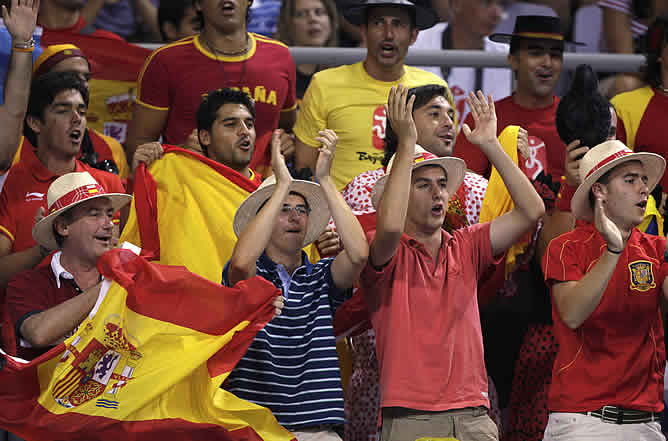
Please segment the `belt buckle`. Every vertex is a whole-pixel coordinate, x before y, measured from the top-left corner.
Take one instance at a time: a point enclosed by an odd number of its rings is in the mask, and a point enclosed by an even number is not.
[[[623,418],[623,411],[617,407],[609,405],[606,405],[601,408],[601,414],[602,418],[601,419],[605,422],[615,423],[618,424],[622,424]],[[608,416],[608,413],[612,415]]]

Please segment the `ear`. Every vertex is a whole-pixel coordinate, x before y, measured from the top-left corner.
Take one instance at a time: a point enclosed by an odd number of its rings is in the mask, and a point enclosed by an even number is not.
[[[608,190],[607,192],[607,187],[603,184],[602,184],[598,182],[592,185],[591,190],[595,198],[599,198],[603,201],[606,201]]]
[[[419,33],[419,31],[416,27],[415,29],[413,29],[411,38],[410,43],[410,45],[413,45],[415,43]]]
[[[507,57],[509,65],[510,65],[512,71],[516,72],[518,70],[519,66],[519,61],[516,55],[512,54],[509,53]]]
[[[209,131],[203,129],[198,131],[198,137],[200,144],[206,147],[208,147],[211,143],[211,136]]]
[[[29,127],[37,134],[39,134],[41,130],[41,127],[42,121],[38,118],[34,116],[30,115],[26,117],[26,122]]]
[[[68,228],[69,226],[67,222],[61,217],[60,217],[55,220],[54,219],[53,227],[56,232],[60,235],[64,237],[68,236],[69,233]]]

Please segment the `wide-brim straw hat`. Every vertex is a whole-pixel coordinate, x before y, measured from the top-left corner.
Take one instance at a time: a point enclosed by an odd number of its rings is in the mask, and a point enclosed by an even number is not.
[[[446,188],[450,196],[454,195],[460,186],[465,176],[466,165],[464,161],[458,158],[452,157],[439,157],[427,151],[416,143],[413,162],[413,172],[418,168],[431,165],[435,165],[439,166],[445,170],[447,175],[447,183]],[[374,208],[378,209],[387,180],[391,171],[396,154],[389,161],[386,174],[378,179],[375,184],[372,191],[371,197]]]
[[[344,17],[351,23],[358,26],[365,24],[366,12],[368,7],[397,6],[406,7],[414,13],[416,29],[423,30],[430,28],[439,22],[439,17],[433,9],[422,5],[420,3],[407,0],[366,0],[361,3],[345,7],[343,13]]]
[[[618,140],[611,140],[602,143],[591,149],[581,158],[579,168],[581,183],[571,200],[571,210],[576,218],[590,222],[594,221],[594,210],[589,198],[591,187],[606,173],[615,167],[629,161],[641,161],[648,179],[647,183],[650,193],[662,177],[666,166],[665,159],[657,154],[641,152],[635,153]]]
[[[107,193],[103,187],[87,172],[72,172],[64,175],[56,179],[49,187],[47,194],[47,215],[34,225],[32,232],[32,236],[38,244],[50,250],[54,250],[58,248],[53,229],[53,223],[59,215],[77,205],[92,199],[104,197],[110,199],[114,213],[127,204],[133,199],[131,195],[120,193]]]
[[[326,228],[330,218],[330,212],[323,192],[319,184],[310,181],[300,180],[292,180],[289,189],[290,193],[297,193],[303,196],[310,209],[303,246],[304,247],[315,241],[322,233]],[[259,188],[247,197],[238,209],[234,217],[233,224],[233,229],[238,238],[245,229],[248,224],[255,217],[262,206],[272,195],[276,187],[276,183],[275,176],[272,175],[261,183]]]

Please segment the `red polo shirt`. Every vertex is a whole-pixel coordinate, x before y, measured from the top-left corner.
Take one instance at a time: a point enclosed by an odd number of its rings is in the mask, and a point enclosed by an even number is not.
[[[11,253],[22,251],[31,247],[36,243],[32,237],[32,229],[34,225],[34,219],[39,207],[47,208],[47,202],[46,197],[49,186],[58,177],[43,165],[32,150],[28,150],[19,162],[10,169],[0,195],[0,233],[8,237],[12,243]],[[93,168],[77,160],[75,170],[77,172],[88,172],[110,193],[126,193],[119,176]]]
[[[395,406],[428,411],[438,411],[478,406],[489,406],[487,376],[485,368],[481,330],[477,299],[477,282],[480,274],[496,261],[491,254],[490,222],[456,230],[450,235],[442,229],[442,245],[436,262],[421,243],[404,234],[393,258],[379,271],[368,263],[362,273],[360,279],[368,304],[376,337],[376,347],[380,371],[381,407]],[[370,243],[374,239],[375,230],[367,234]]]
[[[666,238],[645,234],[634,228],[598,306],[579,328],[573,330],[565,326],[553,302],[554,333],[559,347],[553,370],[548,399],[548,409],[559,412],[579,412],[596,410],[606,405],[611,405],[638,410],[658,412],[664,408],[663,399],[664,371],[666,359],[663,327],[659,306],[666,269],[663,259],[666,246]],[[587,223],[554,239],[549,245],[543,261],[545,279],[550,286],[557,282],[580,280],[606,250],[606,242],[592,224]]]

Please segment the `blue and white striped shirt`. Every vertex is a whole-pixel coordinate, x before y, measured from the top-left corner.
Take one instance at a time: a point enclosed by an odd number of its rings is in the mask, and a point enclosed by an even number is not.
[[[332,322],[335,310],[346,300],[345,292],[335,288],[331,273],[332,258],[325,258],[312,265],[304,252],[301,265],[290,276],[283,266],[275,263],[264,254],[257,261],[257,273],[284,291],[285,305],[281,315],[274,317],[257,335],[244,356],[228,377],[227,390],[242,398],[270,409],[280,424],[290,430],[326,424],[340,425],[344,423],[343,396],[340,373]],[[223,283],[228,285],[228,263],[223,272]]]

